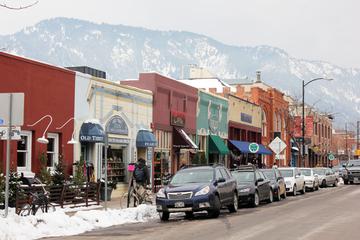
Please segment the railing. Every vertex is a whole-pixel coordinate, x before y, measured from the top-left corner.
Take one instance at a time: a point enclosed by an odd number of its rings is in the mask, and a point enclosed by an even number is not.
[[[65,206],[76,207],[96,205],[100,205],[100,183],[86,183],[78,185],[72,184],[49,186],[45,186],[45,188],[49,193],[49,201],[52,205],[56,206],[60,206],[62,208]],[[44,191],[42,185],[38,186],[22,186],[17,190],[16,197],[16,203],[15,205],[16,209],[16,213],[19,213],[22,207],[29,202],[30,192],[35,193],[39,193]]]

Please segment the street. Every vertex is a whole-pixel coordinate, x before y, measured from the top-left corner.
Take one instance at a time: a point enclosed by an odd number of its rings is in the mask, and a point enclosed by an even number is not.
[[[360,203],[360,185],[346,185],[335,188],[326,188],[316,192],[307,193],[303,196],[290,196],[285,200],[268,204],[263,204],[257,208],[240,208],[237,213],[231,214],[224,210],[218,219],[207,219],[205,214],[197,214],[193,220],[185,220],[183,216],[178,215],[170,217],[170,221],[164,223],[157,220],[146,223],[138,224],[122,225],[88,232],[78,236],[60,237],[67,240],[76,239],[170,239],[263,239],[271,240],[288,239],[310,240],[318,239],[359,239],[360,213],[359,215]]]

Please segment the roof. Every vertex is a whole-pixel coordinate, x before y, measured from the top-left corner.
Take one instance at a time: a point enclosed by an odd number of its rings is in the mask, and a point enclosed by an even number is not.
[[[217,78],[206,78],[202,79],[182,80],[176,80],[180,82],[199,89],[204,89],[208,91],[209,91],[210,88],[215,88],[216,90],[216,92],[223,92],[223,88],[226,87],[230,88],[231,93],[232,92],[236,92],[236,88]]]

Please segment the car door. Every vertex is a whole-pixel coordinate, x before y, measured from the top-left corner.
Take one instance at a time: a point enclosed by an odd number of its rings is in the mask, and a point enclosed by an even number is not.
[[[329,169],[330,171],[331,180],[333,181],[330,181],[334,184],[336,181],[336,177],[335,173],[333,169]]]
[[[303,182],[301,177],[301,173],[298,169],[294,169],[294,171],[295,181],[297,186],[297,190],[301,190],[303,187]]]
[[[217,188],[219,195],[221,204],[222,203],[223,203],[226,198],[226,181],[224,182],[217,182]],[[219,168],[216,168],[215,171],[215,180],[217,181],[223,178],[224,178]]]
[[[226,180],[224,190],[224,200],[229,201],[231,199],[232,199],[233,194],[232,189],[231,180],[230,182],[230,177],[224,168],[220,168],[220,171],[222,175],[225,179]]]
[[[257,187],[259,194],[260,199],[262,200],[266,197],[265,192],[267,191],[266,188],[266,182],[264,178],[262,177],[261,176],[259,171],[257,170],[255,170],[255,175]],[[259,180],[263,179],[262,180],[262,181]]]

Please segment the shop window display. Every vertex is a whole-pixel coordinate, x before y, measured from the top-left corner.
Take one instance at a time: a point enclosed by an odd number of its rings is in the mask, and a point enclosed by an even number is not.
[[[154,167],[154,190],[156,191],[162,187],[169,176],[169,152],[155,152]]]
[[[123,155],[123,149],[121,148],[113,148],[109,145],[108,152],[108,180],[115,182],[125,182],[125,167]],[[104,168],[104,160],[103,162],[103,170]]]

